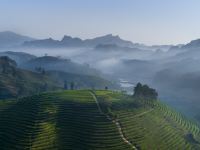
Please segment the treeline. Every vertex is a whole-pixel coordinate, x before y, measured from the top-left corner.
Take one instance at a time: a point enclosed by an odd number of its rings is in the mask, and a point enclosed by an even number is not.
[[[68,89],[73,90],[76,88],[78,87],[76,87],[74,82],[72,82],[68,83],[65,79],[64,84],[64,89],[66,90],[70,90]]]

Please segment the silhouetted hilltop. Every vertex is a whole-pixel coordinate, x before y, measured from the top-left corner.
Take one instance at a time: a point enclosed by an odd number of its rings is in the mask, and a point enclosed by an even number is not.
[[[23,44],[25,41],[31,41],[35,39],[27,36],[25,36],[18,34],[15,33],[10,31],[3,31],[5,32],[0,32],[0,48],[5,48],[14,46]]]
[[[50,48],[57,47],[83,47],[81,46],[88,47],[94,47],[100,44],[111,44],[120,46],[125,47],[133,47],[134,45],[132,42],[121,39],[119,36],[113,36],[112,34],[108,34],[108,35],[103,36],[92,39],[89,39],[83,40],[79,38],[72,38],[71,36],[67,36],[65,35],[61,41],[54,40],[50,38],[48,39],[41,40],[37,40],[25,42],[24,43],[23,45],[27,47],[40,47],[47,48],[52,47]]]

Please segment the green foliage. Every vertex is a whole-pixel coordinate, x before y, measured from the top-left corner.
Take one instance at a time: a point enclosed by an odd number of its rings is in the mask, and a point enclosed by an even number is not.
[[[64,89],[67,90],[68,90],[68,84],[66,80],[64,82]]]
[[[60,89],[61,89],[57,83],[47,76],[36,73],[35,73],[28,71],[20,70],[16,70],[15,76],[8,74],[0,73],[0,98],[3,99],[15,97],[19,97],[24,96],[31,95],[42,92],[55,90]]]
[[[200,148],[200,129],[198,125],[190,121],[182,115],[166,105],[158,101],[148,101],[125,95],[119,92],[115,92],[107,90],[94,91],[100,106],[105,115],[99,111],[95,100],[89,91],[85,90],[69,90],[59,92],[45,93],[15,100],[10,100],[0,101],[0,145],[2,150],[48,149],[52,150],[59,149],[73,149],[80,150],[85,149],[102,150],[127,150],[132,148],[126,143],[125,143],[120,135],[116,124],[107,118],[105,114],[108,114],[112,118],[118,120],[122,128],[122,131],[126,139],[139,149],[151,149],[155,150],[160,149],[164,150],[183,149],[191,150]]]
[[[4,56],[0,57],[0,72],[4,74],[16,75],[15,74],[16,66],[17,66],[16,62],[12,60],[8,57],[7,56]]]
[[[71,88],[74,89],[77,87],[80,88],[91,88],[95,86],[97,89],[100,88],[104,88],[106,84],[111,86],[109,87],[116,87],[115,85],[108,81],[98,77],[91,76],[79,75],[53,71],[49,72],[47,72],[41,69],[42,72],[37,73],[16,68],[12,67],[10,68],[9,66],[9,70],[7,67],[6,72],[10,72],[8,73],[3,73],[0,71],[0,99],[3,99],[17,97],[33,95],[34,94],[43,92],[56,90],[63,89],[68,89],[68,82],[69,84],[69,90],[70,88],[70,82],[71,84]],[[1,62],[0,64],[0,69],[1,71]],[[64,82],[64,87],[63,85]]]
[[[143,85],[140,83],[138,83],[134,89],[134,97],[148,99],[154,100],[152,99],[157,99],[158,94],[157,94],[156,90],[148,87],[148,85]]]
[[[158,101],[148,101],[144,99],[128,96],[117,92],[101,91],[96,91],[97,98],[99,99],[100,105],[105,107],[109,107],[111,112],[120,123],[122,127],[123,132],[126,138],[139,149],[151,149],[155,150],[160,149],[164,150],[189,149],[187,150],[194,149],[200,149],[200,130],[199,126],[195,123],[189,120],[185,117],[168,106]],[[105,100],[110,101],[111,105],[103,104]]]
[[[38,150],[41,149],[56,150],[54,149],[87,150],[91,149],[94,150],[115,150],[130,149],[130,146],[123,142],[115,125],[99,112],[95,101],[89,91],[84,91],[68,90],[64,92],[47,93],[21,99],[10,104],[0,105],[0,142],[1,150],[17,150],[34,149]]]
[[[109,88],[114,89],[118,88],[118,85],[102,78],[97,76],[92,76],[76,74],[62,72],[56,71],[47,71],[46,74],[48,76],[57,82],[63,86],[63,82],[66,81],[67,81],[69,85],[69,90],[70,88],[70,83],[73,82],[77,84],[75,85],[79,88],[84,89],[103,89],[106,87],[104,86],[109,86]]]
[[[70,85],[70,89],[73,90],[74,90],[75,86],[74,82],[71,82]]]

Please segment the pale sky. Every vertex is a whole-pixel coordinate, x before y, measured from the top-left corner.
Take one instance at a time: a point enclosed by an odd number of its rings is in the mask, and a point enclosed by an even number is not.
[[[200,0],[0,0],[0,31],[8,30],[38,38],[46,38],[51,37],[55,39],[61,39],[65,34],[85,39],[103,35],[111,33],[115,35],[118,35],[124,39],[129,40],[135,43],[144,43],[149,45],[156,44],[173,44],[186,43],[194,39],[200,38]]]

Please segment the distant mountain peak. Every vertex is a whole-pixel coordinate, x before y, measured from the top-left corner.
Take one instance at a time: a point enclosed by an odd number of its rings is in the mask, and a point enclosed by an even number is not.
[[[62,41],[66,41],[71,40],[69,41],[73,40],[77,40],[81,41],[83,40],[77,37],[74,38],[70,36],[66,35],[65,34],[61,41],[62,43]]]
[[[97,47],[96,46],[101,44],[104,45],[115,45],[123,47],[133,47],[134,44],[130,41],[125,40],[121,39],[118,35],[114,36],[113,34],[109,34],[102,36],[91,39],[88,39],[84,41],[88,44],[86,45],[92,45],[93,47]]]
[[[101,37],[114,37],[114,35],[112,34],[107,34],[104,36]]]
[[[122,39],[117,35],[115,36],[112,34],[109,34],[102,36],[91,39],[82,40],[82,39],[77,37],[73,37],[66,35],[61,39],[63,40],[57,41],[50,38],[48,39],[32,41],[28,42],[24,42],[24,46],[38,47],[46,47],[50,48],[61,47],[93,47],[93,48],[100,44],[105,45],[114,45],[122,47],[133,47],[134,45],[131,41],[127,41]]]
[[[189,43],[181,47],[184,49],[193,48],[200,48],[200,39],[195,39],[197,40],[193,40]]]
[[[65,47],[69,46],[67,47],[73,47],[78,46],[76,47],[83,46],[83,42],[82,39],[76,37],[74,38],[70,36],[66,35],[65,35],[60,42],[60,46]]]
[[[0,32],[0,48],[5,48],[14,46],[18,46],[22,44],[26,41],[31,41],[36,39],[30,37],[21,35],[13,32],[11,31],[2,31],[4,32]]]
[[[117,39],[121,39],[122,40],[119,35],[107,34],[106,35],[97,37],[93,39],[97,39],[102,38],[103,39],[104,38]]]
[[[50,38],[44,40],[49,41],[56,41],[54,39],[50,37]]]
[[[104,36],[113,36],[113,34],[107,34]]]
[[[114,38],[120,38],[121,39],[119,35],[107,34],[106,36]]]
[[[72,39],[72,37],[67,35],[64,35],[64,36],[61,41],[68,40],[68,39]]]

